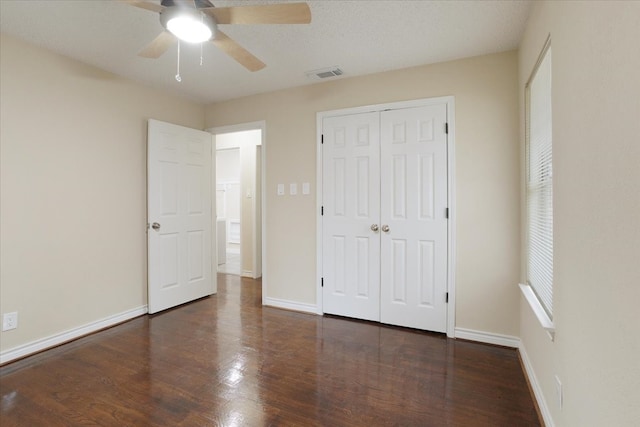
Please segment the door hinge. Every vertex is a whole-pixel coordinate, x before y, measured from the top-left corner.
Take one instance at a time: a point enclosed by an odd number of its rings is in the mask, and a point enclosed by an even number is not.
[[[321,278],[321,287],[325,286],[324,285],[323,280],[325,279]]]
[[[324,136],[322,133],[321,138],[321,144],[325,143],[324,142]]]
[[[445,134],[448,134],[448,123],[445,123]]]
[[[448,219],[449,219],[449,208],[445,208],[445,218]]]
[[[445,302],[448,303],[449,301],[449,294],[450,293],[446,292]]]
[[[325,207],[321,206],[321,216],[325,215],[324,214],[324,208]]]

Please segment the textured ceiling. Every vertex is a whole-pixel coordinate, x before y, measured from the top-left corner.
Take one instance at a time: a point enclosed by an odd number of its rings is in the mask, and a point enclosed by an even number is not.
[[[209,43],[203,47],[204,64],[200,67],[200,47],[182,43],[180,67],[182,82],[176,82],[177,45],[172,46],[160,59],[139,58],[136,53],[162,31],[157,14],[113,0],[0,0],[0,31],[119,75],[179,94],[203,103],[210,103],[290,87],[318,83],[305,75],[306,71],[338,65],[344,72],[342,78],[515,49],[519,43],[531,5],[530,1],[500,1],[354,0],[348,1],[326,0],[309,1],[313,23],[306,25],[220,25],[221,29],[268,65],[265,69],[252,74]],[[211,1],[218,7],[247,4],[280,3],[284,1]]]

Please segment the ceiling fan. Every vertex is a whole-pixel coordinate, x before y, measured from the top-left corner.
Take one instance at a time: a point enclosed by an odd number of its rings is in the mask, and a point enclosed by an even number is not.
[[[126,3],[139,8],[159,13],[160,21],[165,30],[137,54],[141,57],[157,58],[167,51],[176,38],[187,42],[200,43],[209,41],[234,59],[250,71],[257,71],[265,67],[264,63],[220,30],[217,25],[228,24],[307,24],[311,22],[310,8],[305,2],[222,7],[216,7],[208,0],[162,0],[160,4],[142,0],[120,0]]]

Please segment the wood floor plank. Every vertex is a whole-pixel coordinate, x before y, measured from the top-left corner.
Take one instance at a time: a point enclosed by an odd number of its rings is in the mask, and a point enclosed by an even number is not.
[[[1,426],[17,426],[389,426],[540,426],[539,420],[515,350],[446,338],[442,335],[329,316],[318,316],[261,306],[261,281],[220,274],[217,295],[151,316],[145,316],[0,368]]]

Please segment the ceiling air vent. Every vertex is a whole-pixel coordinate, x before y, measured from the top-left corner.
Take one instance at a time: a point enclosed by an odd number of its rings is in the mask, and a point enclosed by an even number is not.
[[[331,68],[326,68],[315,70],[310,71],[305,73],[308,77],[315,80],[319,80],[323,79],[336,77],[340,76],[344,73],[340,68],[336,67],[329,67]]]

